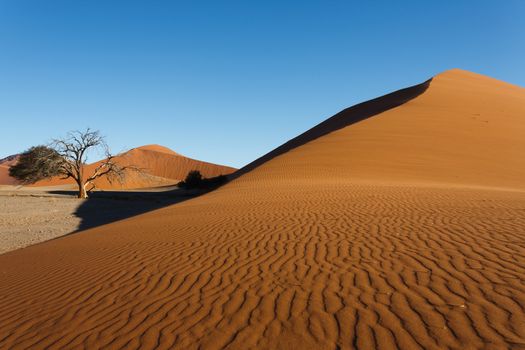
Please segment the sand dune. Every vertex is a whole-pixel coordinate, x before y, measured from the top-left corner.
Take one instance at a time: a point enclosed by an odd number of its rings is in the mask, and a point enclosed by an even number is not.
[[[263,165],[242,180],[247,181],[266,178],[281,179],[290,176],[315,179],[325,177],[335,178],[411,182],[426,182],[503,187],[525,189],[525,94],[524,89],[477,74],[460,70],[451,70],[434,77],[425,92],[401,106],[367,118],[350,127],[336,129],[337,125],[323,126],[334,131],[325,137],[316,138],[304,146],[296,148],[289,146],[286,153],[278,161],[265,163],[256,160],[257,165]],[[340,124],[353,122],[356,118],[350,109],[334,116],[344,120]],[[425,84],[413,88],[407,93],[414,95],[421,91]],[[375,108],[366,106],[363,113]],[[321,133],[313,128],[314,134]]]
[[[122,184],[111,182],[104,178],[100,178],[96,183],[97,188],[107,189],[120,188],[128,189],[135,188],[142,188],[176,184],[185,178],[189,171],[194,170],[199,170],[204,177],[212,177],[220,175],[227,175],[235,171],[235,168],[210,163],[189,158],[176,153],[169,149],[158,145],[150,145],[136,148],[135,148],[122,155],[121,159],[121,163],[125,165],[133,165],[143,169],[146,174],[138,174],[134,172],[128,172]],[[97,163],[90,166],[95,167]]]
[[[16,156],[11,156],[0,160],[0,185],[16,185],[17,181],[13,178],[9,176],[9,167],[16,163],[17,160]]]
[[[16,184],[16,180],[15,179],[10,177],[8,169],[9,169],[9,166],[1,165],[0,163],[0,184],[5,185],[14,185]]]
[[[202,197],[51,242],[0,255],[0,348],[222,349],[436,349],[525,348],[525,200],[523,151],[525,147],[525,90],[465,71],[453,70],[433,78],[424,92],[401,104],[343,127],[338,123],[330,133],[311,134],[306,142],[297,141],[254,165],[236,180]]]
[[[96,187],[100,189],[129,189],[148,188],[175,184],[183,180],[189,171],[194,170],[199,170],[206,177],[212,177],[220,175],[227,175],[236,170],[234,168],[210,163],[189,158],[181,155],[165,147],[157,145],[148,145],[136,148],[122,154],[117,160],[123,165],[133,165],[143,171],[139,173],[134,171],[127,171],[122,182],[116,181],[110,181],[106,178],[100,178],[95,181]],[[65,180],[57,178],[46,180],[42,180],[33,185],[38,187],[45,186],[54,186],[68,184],[75,184],[72,179]],[[0,178],[0,184],[13,184],[17,182],[8,176]],[[86,166],[86,173],[92,173],[95,168],[101,163],[99,161]]]

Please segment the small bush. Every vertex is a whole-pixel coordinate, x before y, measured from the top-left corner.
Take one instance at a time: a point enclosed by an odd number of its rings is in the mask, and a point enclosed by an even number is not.
[[[215,177],[209,178],[204,178],[201,173],[197,170],[193,170],[189,172],[184,181],[180,182],[177,186],[188,189],[204,189],[208,190],[216,188],[226,183],[227,181],[227,176],[221,175]]]
[[[203,178],[201,173],[197,170],[191,170],[187,175],[184,181],[185,184],[187,188],[198,188],[202,186]]]

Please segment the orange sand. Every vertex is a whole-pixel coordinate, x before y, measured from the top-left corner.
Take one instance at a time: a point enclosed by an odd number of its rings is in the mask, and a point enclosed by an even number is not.
[[[153,187],[178,183],[185,178],[189,171],[194,170],[199,170],[204,177],[214,177],[220,175],[228,175],[236,170],[230,167],[205,162],[189,158],[176,153],[167,148],[156,145],[149,145],[130,150],[122,156],[120,162],[124,165],[133,165],[139,167],[149,176],[145,176],[132,171],[128,172],[124,180],[123,184],[115,183],[111,183],[105,178],[100,178],[95,182],[97,187],[103,189],[122,188],[126,189],[135,188]],[[96,166],[96,163],[90,167]]]
[[[525,342],[525,165],[524,160],[525,90],[471,73],[455,70],[435,77],[420,95],[399,106],[356,123],[353,109],[315,131],[265,162],[260,161],[233,182],[199,198],[43,244],[0,255],[0,348],[223,349],[370,349],[480,349],[524,348]]]
[[[8,158],[0,160],[0,185],[16,185],[17,181],[13,178],[9,176],[9,167],[16,163],[17,159],[16,158],[12,159],[11,160],[9,156]]]

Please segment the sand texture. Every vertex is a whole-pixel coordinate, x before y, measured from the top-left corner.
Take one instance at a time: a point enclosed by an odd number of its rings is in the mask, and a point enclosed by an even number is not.
[[[263,160],[230,183],[206,195],[171,206],[46,243],[0,255],[0,348],[216,349],[525,349],[525,153],[525,89],[456,69],[437,76],[422,91],[400,105],[342,126],[339,122],[330,130],[308,135],[306,142],[299,142]]]

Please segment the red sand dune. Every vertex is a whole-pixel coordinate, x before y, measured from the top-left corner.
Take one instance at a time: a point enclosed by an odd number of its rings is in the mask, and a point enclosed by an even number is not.
[[[176,153],[167,148],[155,144],[146,146],[135,148],[123,154],[119,161],[124,165],[133,165],[142,169],[147,175],[137,173],[133,171],[128,171],[122,184],[116,183],[110,183],[106,178],[101,178],[95,181],[97,188],[107,189],[116,188],[137,188],[152,187],[172,184],[176,184],[185,178],[189,171],[194,170],[200,171],[203,176],[208,178],[220,175],[227,175],[237,170],[231,167],[209,163],[189,158]],[[89,166],[93,169],[98,163]]]
[[[133,149],[126,153],[123,158],[123,163],[132,164],[144,169],[148,173],[157,177],[179,181],[185,178],[189,171],[194,170],[199,170],[204,177],[214,177],[220,175],[226,175],[231,173],[237,169],[229,167],[196,160],[180,155],[166,148],[155,145],[150,145]],[[102,184],[96,184],[99,186],[105,186]]]
[[[0,164],[0,185],[16,185],[17,183],[17,181],[13,178],[9,176],[9,166],[4,165]]]
[[[0,185],[16,185],[17,181],[13,178],[9,176],[9,167],[16,163],[17,159],[17,158],[16,154],[15,156],[10,156],[6,158],[0,160]]]
[[[132,165],[141,169],[141,173],[134,171],[127,171],[125,176],[122,182],[114,181],[110,182],[107,178],[100,178],[95,181],[96,187],[100,189],[130,189],[154,187],[175,184],[184,179],[188,172],[192,170],[198,170],[202,173],[204,177],[212,177],[220,175],[227,175],[236,170],[230,167],[205,162],[185,157],[165,147],[157,145],[148,145],[132,149],[124,153],[119,157],[118,162],[124,165]],[[65,180],[57,178],[40,181],[32,186],[52,186],[68,184],[75,184],[72,179]],[[101,162],[96,162],[86,166],[86,174],[90,174]],[[6,179],[0,179],[0,184],[8,184],[3,181],[14,183],[12,178],[7,177]]]
[[[234,181],[204,196],[152,212],[53,241],[0,255],[0,347],[18,349],[34,348],[249,349],[438,349],[525,348],[525,159],[525,89],[457,69],[439,75],[429,83],[349,109],[241,171]]]

